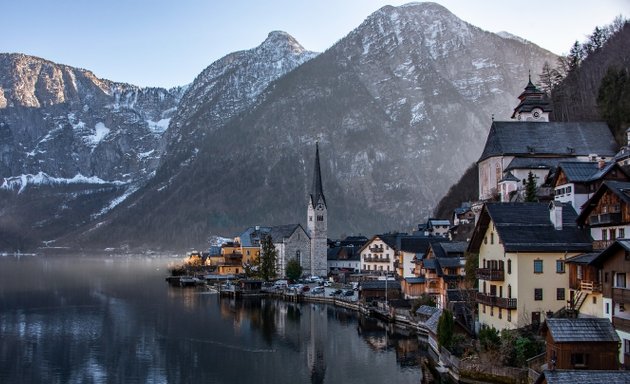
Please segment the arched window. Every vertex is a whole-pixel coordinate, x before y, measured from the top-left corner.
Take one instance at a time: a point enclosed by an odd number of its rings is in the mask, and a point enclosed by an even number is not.
[[[511,259],[508,259],[507,264],[507,273],[510,274],[511,274],[511,266],[512,264]]]
[[[507,292],[508,298],[512,298],[512,292],[511,285],[508,285],[507,290]]]
[[[296,252],[296,259],[301,266],[301,252],[302,251],[298,250]]]

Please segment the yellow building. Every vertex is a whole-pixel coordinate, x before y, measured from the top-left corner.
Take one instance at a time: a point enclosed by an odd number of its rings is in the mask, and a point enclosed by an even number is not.
[[[576,212],[570,204],[552,203],[486,203],[481,212],[468,248],[469,252],[478,254],[479,260],[477,275],[479,282],[477,300],[480,325],[499,329],[513,329],[541,322],[548,312],[556,312],[566,306],[569,292],[569,277],[564,264],[567,258],[592,250],[592,243],[588,232],[576,226]]]

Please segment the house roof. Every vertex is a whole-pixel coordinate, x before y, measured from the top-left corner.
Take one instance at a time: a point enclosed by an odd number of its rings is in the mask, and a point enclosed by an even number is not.
[[[433,244],[449,242],[448,238],[437,236],[409,236],[400,239],[400,250],[405,252],[416,253],[427,253],[429,249],[429,246]]]
[[[425,305],[421,305],[415,312],[416,316],[417,315],[431,316],[439,310],[438,308],[431,306]]]
[[[580,254],[567,259],[566,260],[567,263],[578,264],[588,264],[592,262],[600,253],[601,252],[590,252],[588,253]]]
[[[261,240],[264,235],[271,235],[274,244],[281,243],[286,238],[290,237],[298,228],[302,228],[307,237],[308,236],[300,224],[290,224],[286,225],[282,225],[270,227],[265,227],[259,226],[247,228],[240,236],[242,247],[255,247],[259,246]]]
[[[520,180],[520,179],[515,177],[510,170],[507,173],[499,182],[503,182],[512,181],[519,182]]]
[[[433,313],[430,318],[425,321],[425,325],[427,326],[432,333],[437,334],[438,323],[440,318],[443,311],[442,309],[439,309]]]
[[[572,161],[568,162],[564,161],[558,164],[558,168],[562,170],[568,182],[575,183],[587,183],[599,180],[603,178],[607,174],[614,169],[618,170],[624,175],[628,176],[625,170],[614,161],[606,163],[602,168],[598,162],[586,162]],[[553,182],[553,185],[557,184],[557,180],[561,172],[557,172]]]
[[[426,282],[426,281],[425,277],[407,277],[409,278],[404,278],[405,282],[406,282],[409,284],[421,284]]]
[[[401,286],[399,281],[391,280],[388,281],[384,280],[367,280],[369,281],[364,281],[360,283],[361,289],[377,289],[381,290],[390,289],[396,289],[400,290]]]
[[[536,384],[543,383],[543,379],[548,384],[574,384],[578,383],[583,384],[599,384],[603,383],[610,384],[626,384],[630,383],[629,375],[628,371],[620,370],[615,371],[601,370],[545,370],[538,378],[535,382]]]
[[[591,154],[596,154],[600,156],[615,156],[617,145],[608,126],[602,122],[548,122],[494,121],[491,126],[484,149],[478,161],[482,161],[489,157],[511,155],[529,157],[543,157],[547,156],[564,157],[587,156]]]
[[[605,318],[551,318],[546,320],[545,326],[550,333],[552,338],[556,343],[579,342],[619,342],[620,339],[609,320]]]
[[[630,182],[615,181],[611,180],[605,180],[600,186],[594,194],[583,204],[581,212],[577,220],[580,225],[584,224],[590,213],[595,207],[607,190],[614,194],[618,196],[621,200],[627,204],[630,204]]]
[[[562,214],[563,228],[557,231],[550,219],[549,203],[486,203],[483,208],[469,244],[468,251],[478,252],[491,221],[496,230],[506,252],[587,252],[592,250],[592,241],[588,232],[576,225],[576,212],[570,204],[562,204]]]
[[[444,258],[437,258],[438,262],[442,268],[452,268],[463,267],[463,259],[458,257],[448,257]]]
[[[316,155],[314,163],[313,182],[310,195],[311,201],[312,206],[314,207],[321,201],[325,207],[326,206],[326,202],[323,190],[321,173],[320,162],[319,149],[318,142],[316,142]]]

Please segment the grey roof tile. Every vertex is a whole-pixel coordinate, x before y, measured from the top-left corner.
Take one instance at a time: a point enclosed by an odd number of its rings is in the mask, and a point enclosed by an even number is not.
[[[546,327],[549,331],[553,339],[556,343],[573,342],[619,342],[620,339],[609,320],[604,318],[577,318],[573,319],[567,318],[551,318],[546,320]]]
[[[544,378],[548,384],[600,384],[604,383],[609,384],[630,384],[630,373],[626,371],[586,370],[545,370],[536,383],[541,383]]]

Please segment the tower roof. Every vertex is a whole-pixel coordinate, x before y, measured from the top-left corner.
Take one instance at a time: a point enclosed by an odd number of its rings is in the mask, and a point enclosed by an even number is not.
[[[321,199],[322,203],[326,206],[326,203],[323,191],[322,182],[320,163],[318,141],[316,144],[316,153],[314,166],[313,181],[311,192],[311,202],[314,207]]]
[[[530,112],[537,107],[546,112],[551,112],[551,105],[545,92],[540,90],[532,83],[530,73],[528,83],[523,92],[519,96],[520,103],[514,110],[512,117],[513,119],[519,112]]]

